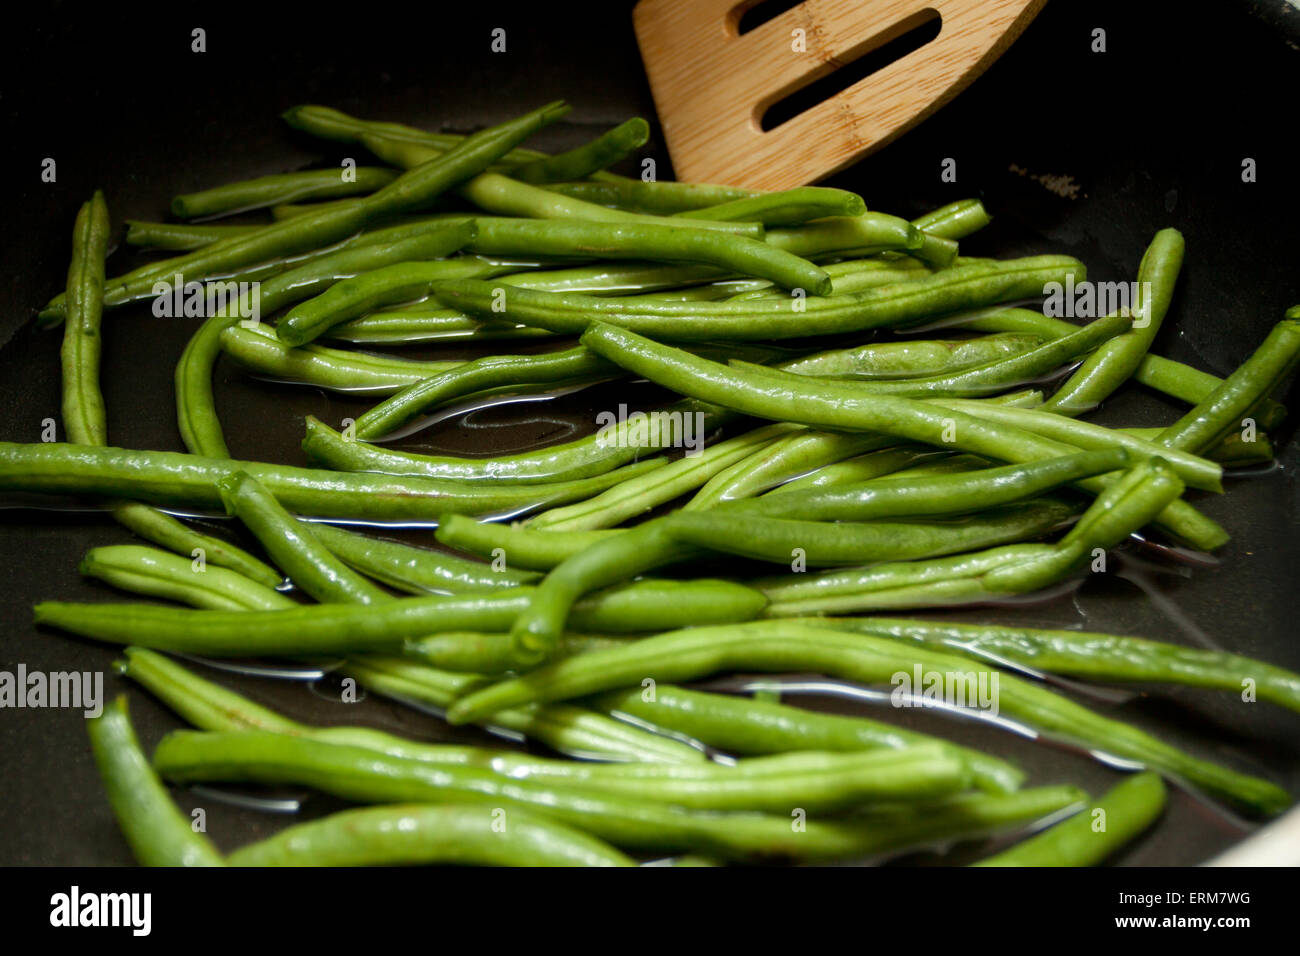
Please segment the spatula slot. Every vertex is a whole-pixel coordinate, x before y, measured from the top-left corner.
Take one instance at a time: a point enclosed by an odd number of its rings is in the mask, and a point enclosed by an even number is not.
[[[729,22],[734,25],[734,32],[738,35],[743,35],[803,4],[806,0],[746,0],[737,5],[729,14]]]
[[[905,17],[886,30],[868,38],[837,59],[829,61],[830,72],[812,71],[794,90],[776,94],[777,100],[757,104],[756,110],[759,126],[765,132],[772,130],[856,84],[889,65],[918,50],[939,36],[942,26],[942,17],[936,9],[925,9]],[[771,0],[755,10],[780,5],[776,0]]]

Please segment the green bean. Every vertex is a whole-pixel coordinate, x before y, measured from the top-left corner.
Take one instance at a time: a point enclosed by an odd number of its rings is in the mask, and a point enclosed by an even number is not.
[[[800,256],[811,257],[833,254],[842,257],[871,255],[886,251],[913,252],[922,248],[926,236],[904,219],[875,212],[867,212],[859,215],[826,219],[791,228],[768,230],[765,239],[772,246]]]
[[[882,563],[863,568],[815,573],[799,573],[755,580],[753,584],[770,599],[765,616],[785,618],[894,609],[935,607],[996,599],[1000,595],[983,584],[984,576],[994,569],[1054,553],[1050,545],[1022,544],[997,548],[946,558],[927,559],[923,561]]]
[[[470,280],[440,283],[434,294],[447,305],[475,315],[502,317],[568,334],[581,333],[593,320],[608,321],[632,332],[682,340],[711,340],[803,337],[857,331],[882,326],[914,323],[933,317],[1040,294],[1044,282],[1084,275],[1081,265],[1067,257],[1047,256],[1001,262],[994,266],[958,266],[929,277],[841,296],[813,297],[799,310],[788,300],[686,303],[642,302],[630,307],[617,300],[581,295],[537,292],[515,288],[507,295],[504,312],[493,312],[496,285]]]
[[[758,699],[705,692],[657,683],[652,700],[640,689],[601,693],[589,702],[599,710],[626,715],[652,725],[680,733],[721,750],[743,755],[758,755],[802,751],[847,751],[882,748],[895,749],[940,741],[936,737],[864,718],[825,714]],[[1010,793],[1018,789],[1026,776],[1020,769],[1003,760],[971,749],[945,743],[971,767],[973,784],[989,792]]]
[[[357,440],[348,439],[311,416],[306,419],[307,431],[302,447],[311,462],[344,471],[373,471],[396,475],[409,475],[460,481],[507,481],[520,485],[584,479],[607,474],[623,462],[636,456],[637,448],[621,449],[625,454],[601,456],[574,453],[587,447],[578,443],[487,459],[434,456],[392,451]],[[659,465],[667,466],[667,459],[657,460]]]
[[[206,563],[228,568],[263,585],[275,587],[282,583],[283,577],[278,571],[240,548],[221,539],[194,531],[171,516],[146,505],[132,502],[113,506],[112,514],[116,521],[140,537],[176,553],[193,558],[201,556]]]
[[[772,490],[768,495],[781,496],[796,491],[815,488],[828,488],[865,481],[898,472],[917,462],[946,457],[944,453],[920,445],[900,445],[861,455],[837,464],[825,466],[793,480]]]
[[[325,334],[329,338],[355,344],[399,345],[410,344],[512,340],[552,337],[553,333],[508,322],[492,322],[466,316],[454,310],[418,305],[385,309],[334,326]]]
[[[457,263],[433,262],[397,262],[339,282],[312,298],[296,305],[277,323],[276,330],[279,339],[289,345],[303,345],[318,337],[332,326],[371,311],[377,306],[414,299],[427,295],[434,283],[464,268]],[[438,234],[443,242],[430,258],[449,255],[463,248],[477,234],[474,220],[466,220]]]
[[[511,171],[511,177],[527,183],[548,183],[571,180],[581,180],[620,161],[644,145],[649,137],[649,125],[643,118],[635,117],[615,127],[588,143],[573,150],[544,159],[539,159],[519,166]]]
[[[310,605],[271,611],[199,611],[149,605],[44,602],[35,606],[36,621],[103,641],[185,653],[231,656],[261,655],[298,656],[400,649],[406,639],[450,631],[506,631],[531,599],[535,589],[519,586],[500,591],[465,595],[398,598],[379,605]],[[753,619],[762,609],[766,600],[755,590],[733,582],[702,580],[690,581],[642,581],[596,596],[574,608],[573,623],[579,631],[638,631],[698,623]]]
[[[1000,663],[1007,661],[1050,673],[1101,680],[1158,682],[1238,692],[1249,684],[1263,700],[1300,712],[1300,674],[1235,654],[1180,646],[1141,638],[1086,632],[944,622],[929,622],[875,617],[836,620],[830,626],[845,630],[864,630],[875,635],[939,646],[957,653]]]
[[[468,137],[456,134],[434,133],[395,123],[361,120],[331,108],[315,105],[299,105],[282,114],[282,118],[293,128],[314,136],[341,142],[360,143],[365,135],[414,143],[445,152],[465,142]],[[547,154],[528,148],[516,147],[499,158],[502,162],[521,163],[543,158]]]
[[[554,182],[545,184],[545,188],[558,193],[585,201],[636,212],[666,215],[713,206],[740,199],[761,195],[757,192],[736,187],[693,183],[646,181],[626,179],[612,182]]]
[[[934,404],[982,417],[987,420],[1032,432],[1052,440],[1088,449],[1125,448],[1135,455],[1162,456],[1190,486],[1209,491],[1222,492],[1222,467],[1194,454],[1164,447],[1123,431],[1087,423],[1037,409],[1023,409],[1010,406],[979,403],[953,398],[935,398]]]
[[[913,226],[930,235],[949,239],[958,240],[985,227],[992,220],[979,199],[969,199],[955,202],[936,209],[912,221]]]
[[[260,287],[256,299],[246,302],[242,293],[235,313],[209,316],[184,349],[175,373],[177,417],[183,441],[190,451],[212,457],[227,457],[229,453],[215,408],[212,386],[212,371],[222,346],[223,332],[238,324],[244,332],[252,331],[237,316],[245,313],[259,318],[262,308],[269,312],[314,294],[338,279],[403,259],[439,255],[447,246],[446,234],[461,235],[460,225],[441,225],[418,234],[344,249],[278,275]],[[481,275],[492,271],[486,265],[471,261],[457,268],[455,275]],[[265,346],[259,351],[263,361],[273,362],[277,357]],[[298,368],[280,369],[273,365],[271,374],[293,374]],[[258,339],[244,341],[246,347],[263,344]],[[255,303],[257,313],[248,311]]]
[[[1254,432],[1230,431],[1200,454],[1226,468],[1247,466],[1268,463],[1276,457],[1273,444],[1268,436],[1257,428]],[[1125,428],[1119,430],[1139,438],[1154,442],[1165,429],[1160,427],[1144,428]]]
[[[1101,797],[1096,806],[1083,810],[1044,831],[997,854],[972,865],[981,867],[1089,866],[1100,863],[1147,828],[1160,816],[1166,801],[1165,787],[1158,774],[1147,772],[1137,774],[1120,783]]]
[[[106,417],[102,395],[99,388],[99,363],[101,348],[101,316],[103,304],[104,266],[110,228],[108,212],[102,192],[96,191],[92,199],[81,206],[74,226],[73,255],[67,278],[67,323],[61,350],[62,380],[63,384],[62,417],[69,441],[80,444],[103,445],[107,439]]]
[[[602,841],[543,817],[513,809],[509,815],[483,806],[429,805],[408,804],[349,810],[286,828],[273,836],[233,851],[229,860],[236,866],[338,866],[428,864],[432,863],[510,866],[636,866],[635,862]]]
[[[184,719],[203,730],[240,730],[257,729],[289,734],[308,733],[315,729],[291,720],[211,681],[203,679],[168,657],[143,648],[129,647],[124,649],[125,659],[114,663],[119,674],[137,682]]]
[[[802,490],[782,496],[773,496],[721,506],[716,512],[782,518],[794,513],[807,520],[861,521],[908,516],[938,516],[968,513],[1031,498],[1072,482],[1125,467],[1133,461],[1129,453],[1120,448],[1077,453],[1023,464],[989,467],[967,474],[945,474],[928,477],[881,478],[839,488]],[[697,520],[693,515],[680,521]]]
[[[538,663],[534,656],[522,653],[508,634],[465,631],[441,634],[406,642],[403,651],[405,655],[434,667],[455,672],[485,675],[497,675],[534,666]],[[567,633],[559,640],[549,659],[618,646],[635,637]]]
[[[786,371],[811,376],[868,380],[909,378],[939,375],[964,370],[1000,359],[1018,356],[1043,344],[1043,338],[1030,334],[1003,333],[965,340],[923,340],[900,342],[872,343],[847,349],[825,351],[801,358],[783,366]]]
[[[695,456],[686,456],[665,465],[656,475],[621,483],[590,499],[539,513],[529,520],[531,527],[564,531],[585,531],[611,527],[699,487],[719,472],[792,429],[788,424],[772,424],[711,446]]]
[[[934,271],[918,260],[910,257],[900,257],[895,259],[873,258],[848,260],[824,265],[825,272],[832,276],[832,295],[843,295],[930,275]],[[744,302],[758,300],[789,300],[789,294],[765,282],[755,282],[753,288],[738,291],[725,301]]]
[[[505,586],[531,583],[538,578],[538,574],[504,568],[498,570],[492,565],[386,539],[371,537],[322,523],[312,525],[312,533],[331,551],[353,568],[391,587],[416,595],[491,590]]]
[[[222,508],[215,482],[240,469],[258,479],[293,513],[311,516],[366,521],[430,521],[445,513],[493,514],[519,511],[588,497],[629,478],[662,466],[663,460],[651,460],[586,479],[538,485],[495,483],[489,489],[463,482],[357,473],[353,474],[163,452],[145,452],[48,443],[24,444],[0,442],[0,490],[53,494],[123,497],[165,506],[212,509]]]
[[[788,226],[826,217],[853,217],[866,213],[866,204],[859,195],[845,190],[816,187],[801,187],[784,191],[763,194],[703,208],[683,211],[676,214],[678,218],[724,221],[756,221],[768,226]]]
[[[500,711],[485,726],[498,728],[536,740],[558,752],[593,760],[669,763],[701,763],[706,759],[703,752],[677,740],[649,732],[582,707],[558,704]],[[378,693],[445,709],[460,694],[481,680],[475,676],[442,671],[401,658],[386,658],[368,654],[350,658],[341,671]]]
[[[563,700],[639,683],[643,679],[669,683],[699,678],[723,670],[757,670],[781,672],[819,672],[835,678],[869,684],[890,682],[897,673],[933,674],[946,681],[959,674],[973,695],[973,680],[980,675],[991,682],[993,670],[962,658],[863,634],[841,634],[795,622],[776,621],[689,629],[640,640],[625,648],[589,653],[547,665],[533,672],[474,691],[457,700],[446,716],[454,724],[485,717],[500,708]],[[1220,767],[1184,753],[1131,726],[1098,715],[1060,695],[1006,673],[998,673],[997,704],[1001,713],[1021,720],[1040,731],[1065,737],[1182,777],[1244,808],[1266,814],[1277,813],[1291,803],[1287,793],[1269,782]]]
[[[301,522],[291,514],[259,483],[244,472],[235,472],[218,481],[217,485],[228,514],[239,519],[258,539],[278,566],[284,569],[293,583],[318,601],[378,604],[393,600],[389,594],[341,562],[315,537],[308,524]]]
[[[1181,233],[1168,227],[1158,232],[1145,252],[1138,271],[1137,288],[1141,290],[1131,311],[1134,317],[1131,330],[1102,346],[1060,387],[1047,404],[1046,409],[1069,415],[1081,414],[1097,406],[1135,372],[1150,347],[1168,309],[1182,261],[1185,245]],[[1129,313],[1127,308],[1116,314]]]
[[[355,437],[367,441],[382,437],[397,430],[415,418],[451,400],[483,389],[511,385],[560,382],[613,372],[615,367],[581,347],[539,355],[509,355],[487,356],[467,363],[442,375],[428,378],[405,389],[361,415],[355,422]]]
[[[619,530],[607,529],[588,531],[558,531],[515,525],[477,521],[463,516],[447,515],[439,523],[435,536],[440,543],[453,548],[482,556],[490,556],[499,549],[511,565],[527,569],[550,570],[569,557],[599,542],[620,534]]]
[[[353,196],[373,193],[394,181],[398,174],[389,169],[354,166],[350,168],[324,169],[272,175],[225,185],[172,198],[171,213],[182,220],[251,210],[285,202]]]
[[[421,361],[379,354],[342,350],[311,344],[295,348],[280,342],[270,326],[259,326],[252,329],[230,326],[220,332],[220,348],[246,370],[277,380],[313,385],[337,391],[386,395],[396,393],[431,376],[451,371],[464,363],[453,361]]]
[[[514,120],[472,135],[435,162],[408,172],[372,195],[266,226],[255,232],[229,239],[157,265],[156,271],[142,277],[109,280],[105,288],[105,305],[115,305],[152,295],[157,275],[183,274],[192,281],[270,259],[300,253],[338,242],[377,220],[426,205],[451,186],[474,175],[526,137],[560,118],[568,109],[560,104],[550,104]]]
[[[260,227],[256,225],[204,224],[182,224],[127,220],[128,231],[125,238],[128,245],[156,249],[180,251],[190,251],[204,247],[217,240],[247,235]]]
[[[478,217],[478,235],[468,248],[481,255],[546,255],[610,259],[642,259],[709,266],[723,274],[736,272],[769,280],[786,289],[801,288],[813,295],[829,294],[832,282],[825,271],[803,258],[768,245],[760,240],[705,229],[636,222],[561,221]],[[503,314],[489,302],[486,317],[511,318],[510,308]],[[511,290],[511,298],[523,294],[522,290]],[[459,301],[448,305],[459,307]]]
[[[865,452],[895,445],[896,440],[888,436],[827,432],[805,429],[790,434],[754,451],[750,455],[711,478],[690,501],[683,506],[684,511],[707,509],[719,503],[753,497],[789,480],[809,473],[821,467]]]
[[[268,608],[296,606],[291,599],[234,571],[217,566],[198,567],[189,559],[152,548],[135,545],[117,545],[94,548],[87,552],[79,566],[78,572],[126,590],[181,602],[200,608],[216,610],[235,610],[252,606],[265,591],[281,601],[256,605]]]
[[[766,517],[756,535],[752,516],[717,509],[677,513],[667,518],[670,535],[678,543],[753,559],[787,564],[796,557],[810,566],[854,565],[872,561],[933,557],[1009,543],[1047,531],[1072,517],[1075,510],[1069,503],[1045,500],[986,508],[977,514],[949,520],[833,522]]]
[[[571,198],[503,175],[489,172],[475,176],[459,188],[459,194],[486,212],[505,217],[520,217],[533,220],[564,220],[633,225],[655,225],[663,227],[722,232],[758,240],[763,239],[764,229],[760,222],[696,220],[680,223],[670,218],[625,212]],[[491,247],[492,238],[489,234],[480,248]]]
[[[119,825],[137,860],[147,866],[222,866],[225,861],[204,835],[192,829],[191,823],[173,803],[144,754],[129,721],[125,696],[120,696],[105,707],[103,714],[88,720],[87,725],[94,756]]]
[[[1156,444],[1170,450],[1162,454],[1171,455],[1178,450],[1201,451],[1232,430],[1244,428],[1243,418],[1275,389],[1300,361],[1300,321],[1288,318],[1278,323],[1251,357],[1181,419],[1166,429],[1156,440]]]
[[[896,395],[908,397],[939,395],[958,397],[987,395],[1036,378],[1079,356],[1091,351],[1120,333],[1131,320],[1122,316],[1110,316],[1093,322],[1070,335],[1052,340],[1022,353],[990,361],[960,370],[929,376],[881,381],[852,381],[844,384],[856,387],[861,395]],[[732,365],[738,364],[740,360],[732,359]]]
[[[155,754],[155,764],[166,777],[187,782],[236,779],[303,783],[344,798],[366,802],[420,801],[462,803],[485,808],[532,809],[622,846],[649,849],[700,846],[720,855],[743,858],[768,855],[818,858],[900,845],[889,825],[924,825],[916,813],[886,810],[879,821],[868,817],[850,822],[808,822],[802,832],[793,833],[787,818],[751,813],[703,813],[578,787],[523,780],[505,781],[492,774],[464,768],[444,767],[375,754],[363,749],[259,732],[208,734],[182,730],[166,737]],[[983,795],[955,798],[948,812],[958,809],[960,832],[994,821],[972,818],[972,808],[1011,810],[1020,818],[1030,806],[1033,817],[1078,799],[1072,787],[994,797]],[[941,803],[932,815],[943,819],[946,809]],[[949,818],[944,829],[952,829],[956,821]]]

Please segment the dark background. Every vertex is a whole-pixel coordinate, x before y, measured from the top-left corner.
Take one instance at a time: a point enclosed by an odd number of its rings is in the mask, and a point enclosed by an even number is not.
[[[633,114],[654,118],[626,3],[528,5],[406,6],[50,5],[6,32],[0,64],[4,229],[0,231],[0,440],[37,441],[43,418],[59,416],[58,332],[38,332],[29,322],[36,308],[62,288],[75,209],[97,188],[104,188],[114,220],[165,217],[169,196],[209,185],[332,161],[348,153],[288,131],[278,114],[295,103],[320,102],[359,115],[445,130],[472,130],[558,97],[572,102],[574,113],[531,145],[564,149]],[[1283,4],[1052,1],[1009,52],[947,108],[898,142],[832,180],[862,193],[871,207],[910,217],[949,200],[980,195],[997,221],[962,247],[971,255],[1074,254],[1098,280],[1129,279],[1155,230],[1174,225],[1187,237],[1187,263],[1157,351],[1223,375],[1236,366],[1299,297],[1295,146],[1296,19]],[[1167,565],[1144,569],[1131,554],[1121,572],[1091,580],[1077,594],[1042,605],[962,612],[965,618],[1132,633],[1189,643],[1204,640],[1298,670],[1295,443],[1283,443],[1279,468],[1230,480],[1228,493],[1203,505],[1235,535],[1218,566],[1189,573]],[[130,862],[95,774],[79,712],[0,710],[0,864],[109,864]],[[75,566],[87,548],[129,538],[102,514],[0,510],[0,668],[105,671],[106,694],[122,686],[110,671],[114,651],[32,627],[29,606],[39,598],[120,600],[107,589],[79,580]],[[1300,793],[1296,716],[1214,694],[1164,689],[1115,701],[1081,698],[1211,758],[1269,777]],[[104,374],[111,442],[128,447],[181,449],[172,411],[171,373],[193,324],[127,308],[106,316]],[[310,390],[247,381],[223,363],[217,373],[219,406],[234,455],[297,462],[302,414],[336,420],[366,407]],[[416,437],[412,449],[503,450],[566,434],[612,400],[607,392],[564,399],[542,416],[527,406],[478,414],[467,431],[450,423]],[[1239,838],[1246,825],[1179,791],[1160,826],[1117,862],[1195,864]],[[372,699],[346,708],[296,684],[240,678],[231,683],[299,719],[362,722],[432,738],[451,733],[436,720]],[[1074,781],[1098,793],[1117,776],[1081,755],[925,715],[908,715],[911,724],[1003,753],[1031,769],[1034,782]],[[281,819],[178,791],[181,806],[205,805],[213,840],[226,849],[281,827]],[[1180,409],[1131,387],[1103,410],[1101,421],[1141,425],[1167,423]],[[137,689],[130,696],[139,731],[148,746],[178,721]],[[1009,169],[1013,164],[1033,174],[1071,176],[1080,189],[1070,200]],[[40,163],[47,155],[58,160],[57,183],[40,182]],[[207,29],[207,53],[190,53],[190,29]],[[493,27],[507,29],[507,53],[488,51]],[[940,183],[940,162],[957,160],[957,183]],[[1107,53],[1091,53],[1091,30],[1106,29]],[[1258,182],[1240,181],[1244,157],[1257,160]],[[120,251],[109,262],[110,275],[136,263]],[[331,805],[312,797],[306,812],[321,813]],[[648,152],[669,168],[661,141]]]

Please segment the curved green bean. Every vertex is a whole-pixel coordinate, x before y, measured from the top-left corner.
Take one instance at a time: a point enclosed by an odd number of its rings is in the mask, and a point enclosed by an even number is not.
[[[782,226],[799,225],[815,218],[859,216],[866,212],[866,205],[861,196],[845,190],[821,187],[801,187],[793,189],[757,195],[703,208],[682,211],[676,214],[677,218],[725,221],[756,221],[768,226]]]
[[[697,220],[687,223],[679,223],[670,218],[630,213],[568,197],[497,173],[487,172],[474,177],[458,188],[459,194],[484,211],[499,216],[545,221],[558,220],[603,222],[628,225],[637,224],[721,232],[761,240],[764,234],[763,224],[757,222]],[[485,238],[485,243],[491,244],[491,236]]]
[[[324,169],[272,175],[225,185],[174,197],[170,206],[172,214],[181,219],[187,219],[246,211],[285,202],[354,196],[373,193],[394,181],[398,174],[390,169],[352,166],[352,168]]]
[[[99,386],[99,364],[101,348],[101,317],[103,305],[104,266],[110,225],[107,207],[101,191],[96,191],[91,199],[79,209],[74,228],[73,253],[67,277],[67,323],[60,353],[63,389],[62,418],[69,441],[78,444],[104,445],[107,440],[106,412]]]
[[[206,837],[192,828],[191,823],[174,804],[144,755],[128,718],[125,695],[107,704],[102,715],[87,720],[92,750],[117,820],[138,861],[147,866],[223,866],[225,861]]]
[[[1288,318],[1277,324],[1252,356],[1181,419],[1163,431],[1156,440],[1156,444],[1168,450],[1162,454],[1173,455],[1177,450],[1202,451],[1231,430],[1243,428],[1242,419],[1274,390],[1295,367],[1300,358],[1300,321]]]
[[[397,262],[334,284],[318,295],[293,307],[276,324],[276,334],[282,342],[296,346],[308,343],[333,326],[371,311],[377,306],[419,298],[428,294],[433,284],[460,270],[460,265],[438,261],[423,262]],[[475,237],[477,226],[473,220],[463,220],[436,234],[441,241],[436,250],[430,250],[429,258],[434,259],[449,255],[465,247]]]
[[[384,584],[414,595],[492,590],[500,587],[532,583],[540,576],[535,573],[503,567],[499,571],[491,564],[463,559],[447,553],[365,535],[323,523],[313,523],[311,532],[331,551],[351,567]]]
[[[1146,772],[1137,774],[1120,783],[1102,796],[1095,806],[1085,809],[1042,832],[996,855],[977,862],[974,866],[987,867],[1091,866],[1100,863],[1147,828],[1160,816],[1166,801],[1165,785],[1158,774]]]
[[[1166,228],[1157,233],[1144,254],[1137,274],[1138,301],[1134,303],[1132,329],[1099,347],[1047,402],[1046,409],[1069,415],[1081,414],[1097,406],[1136,371],[1159,329],[1169,306],[1182,262],[1185,244],[1181,234],[1176,229]]]
[[[1002,333],[972,339],[950,340],[924,340],[878,343],[822,352],[796,359],[782,366],[784,370],[797,374],[821,377],[874,380],[935,376],[968,369],[1001,359],[1018,356],[1043,344],[1044,338],[1032,334]]]
[[[271,837],[233,851],[229,861],[235,866],[348,866],[416,864],[458,864],[512,866],[636,866],[634,861],[600,840],[552,820],[514,809],[509,813],[479,806],[401,804],[345,811],[289,827]]]
[[[955,240],[963,238],[985,227],[992,219],[979,199],[968,199],[955,202],[936,209],[911,221],[915,227],[930,235]]]
[[[297,606],[294,601],[281,593],[249,579],[235,571],[217,566],[200,567],[189,559],[152,548],[136,545],[115,545],[94,548],[87,552],[79,565],[80,573],[129,591],[168,599],[211,610],[235,610],[252,607],[271,609]]]
[[[569,557],[621,532],[615,529],[603,529],[587,531],[557,531],[513,524],[482,522],[459,515],[447,515],[440,521],[434,535],[440,543],[453,548],[482,556],[489,556],[499,550],[511,565],[527,569],[550,570]]]
[[[615,367],[581,347],[546,354],[486,356],[464,364],[440,376],[433,376],[410,386],[359,416],[355,423],[355,437],[367,441],[382,437],[398,429],[416,417],[452,399],[487,388],[524,384],[560,382],[614,372]]]
[[[245,328],[234,325],[222,329],[219,334],[220,348],[244,369],[275,380],[307,384],[347,393],[393,394],[433,376],[449,372],[461,366],[463,362],[441,360],[425,361],[310,344],[298,347],[289,346],[278,339],[273,328],[262,325],[252,328]],[[187,417],[191,422],[197,419],[198,404],[190,400],[187,405]],[[226,457],[229,453],[224,453],[208,457]],[[195,366],[187,364],[187,375]]]
[[[261,227],[255,225],[168,223],[133,220],[127,220],[126,244],[133,246],[173,251],[192,251],[208,245],[218,240],[247,235]]]
[[[239,519],[258,539],[278,566],[285,570],[290,580],[310,596],[322,602],[377,604],[394,600],[390,595],[337,559],[314,535],[309,526],[293,516],[259,483],[245,472],[239,471],[223,478],[216,483],[228,514]]]
[[[999,663],[1008,661],[1046,672],[1099,680],[1156,682],[1240,692],[1249,684],[1261,699],[1300,713],[1300,674],[1256,660],[1227,652],[1191,648],[1147,639],[1097,633],[872,617],[834,620],[829,626],[940,646],[950,651]]]
[[[511,177],[524,182],[537,184],[583,179],[620,161],[645,144],[649,138],[649,124],[641,117],[634,117],[605,132],[590,142],[570,151],[523,164],[511,170]]]
[[[561,194],[589,202],[635,212],[664,215],[699,209],[762,194],[751,190],[731,186],[663,181],[643,181],[635,179],[623,179],[616,181],[593,182],[587,181],[546,183],[544,188]]]

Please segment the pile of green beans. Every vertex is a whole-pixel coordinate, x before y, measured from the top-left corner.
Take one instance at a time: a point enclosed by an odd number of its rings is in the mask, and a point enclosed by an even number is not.
[[[118,669],[197,729],[168,734],[149,765],[118,699],[89,725],[93,753],[124,836],[140,862],[161,865],[636,865],[625,852],[681,852],[723,861],[861,859],[1057,821],[978,865],[1093,865],[1107,861],[1160,817],[1167,778],[1263,818],[1291,802],[1283,789],[1084,707],[1042,683],[1047,676],[1240,692],[1300,713],[1300,673],[1247,657],[1131,636],[863,615],[1054,594],[1130,537],[1157,534],[1208,553],[1229,537],[1183,495],[1225,492],[1224,465],[1268,463],[1286,411],[1279,394],[1300,360],[1300,312],[1292,308],[1242,366],[1223,378],[1150,353],[1173,303],[1186,240],[1176,229],[1157,231],[1135,271],[1143,300],[1079,325],[1015,305],[1086,277],[1084,264],[1064,254],[998,259],[969,255],[964,242],[991,221],[980,200],[959,200],[909,221],[872,208],[858,193],[809,185],[778,192],[625,178],[610,170],[648,142],[650,125],[635,117],[558,156],[523,145],[569,110],[557,102],[465,137],[297,105],[283,117],[299,132],[368,149],[373,165],[289,171],[174,196],[171,222],[129,221],[127,244],[173,254],[106,279],[110,215],[100,191],[77,214],[66,287],[41,310],[40,325],[66,322],[61,350],[63,442],[0,443],[0,493],[89,498],[146,542],[91,548],[79,572],[130,594],[182,604],[38,602],[36,624],[126,648]],[[992,683],[1008,725],[1146,768],[1096,800],[1069,785],[1025,788],[1027,773],[1001,757],[882,721],[818,713],[786,703],[675,685],[736,671],[811,674],[871,687],[897,677]],[[149,297],[175,281],[255,283],[203,318],[175,366],[175,406],[185,453],[111,448],[99,369],[106,310]],[[412,739],[363,725],[298,722],[193,671],[165,654],[292,659],[335,670],[383,697],[548,748],[560,757]],[[642,379],[669,393],[659,407],[565,442],[481,457],[386,445],[468,405]],[[302,449],[312,467],[233,459],[217,413],[212,376],[222,353],[252,376],[383,400],[354,418],[306,417]],[[303,785],[364,806],[296,825],[222,857],[169,800],[162,783],[236,782]],[[1163,428],[1106,427],[1084,418],[1131,379],[1190,407]],[[250,536],[257,554],[191,528],[159,508],[225,514]],[[185,221],[261,210],[263,224]],[[415,358],[364,347],[431,345]]]

